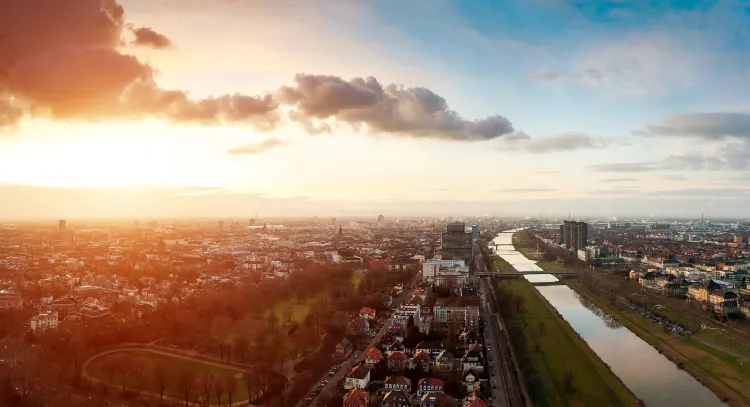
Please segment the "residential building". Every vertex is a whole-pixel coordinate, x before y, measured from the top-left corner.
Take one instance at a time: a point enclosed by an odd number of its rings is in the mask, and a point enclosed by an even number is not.
[[[360,317],[356,317],[349,322],[348,326],[348,330],[350,334],[355,335],[365,335],[370,331],[369,322],[367,319]]]
[[[387,360],[388,369],[392,371],[399,371],[404,370],[408,361],[408,358],[404,352],[398,351],[389,353]]]
[[[409,364],[409,368],[413,370],[420,370],[426,373],[430,368],[432,364],[432,359],[429,352],[424,351],[420,351],[415,354],[415,356],[410,359]]]
[[[371,348],[369,349],[368,349],[365,355],[365,363],[369,366],[373,366],[379,363],[382,359],[382,353],[379,349],[375,348]]]
[[[487,406],[486,402],[485,402],[477,396],[475,392],[471,392],[473,393],[469,395],[463,399],[463,407],[485,407]]]
[[[8,290],[0,290],[0,309],[17,308],[21,308],[23,304],[21,295],[17,292]]]
[[[468,261],[471,259],[473,252],[473,236],[471,232],[466,233],[466,228],[464,222],[456,222],[446,225],[446,231],[441,234],[441,244],[440,251],[442,254]]]
[[[558,244],[563,244],[570,249],[572,248],[581,249],[585,248],[587,244],[588,234],[588,226],[586,222],[568,221],[566,220],[560,227],[560,235],[558,239]]]
[[[439,371],[443,371],[443,372],[452,370],[453,366],[453,356],[448,350],[442,350],[435,359],[435,369]]]
[[[342,407],[369,407],[369,394],[368,392],[358,388],[352,388],[343,399],[342,402]]]
[[[334,356],[342,356],[347,357],[351,354],[353,350],[353,343],[346,338],[344,338],[335,346],[335,352]]]
[[[412,397],[409,392],[401,391],[388,391],[385,395],[381,404],[381,407],[412,407]]]
[[[402,376],[398,375],[396,376],[388,376],[383,384],[383,389],[386,391],[399,391],[409,393],[412,391],[412,387],[411,380]]]
[[[359,315],[359,317],[369,320],[375,319],[376,314],[375,310],[369,307],[364,307],[360,310]]]
[[[474,299],[464,299],[464,297],[458,297],[458,299],[453,301],[439,300],[433,308],[434,318],[435,322],[442,324],[447,324],[451,321],[460,325],[476,325],[479,318],[479,308],[478,301]]]
[[[420,407],[437,407],[456,406],[456,400],[451,396],[444,393],[429,393],[422,396],[420,403]]]
[[[479,377],[473,370],[469,369],[464,374],[462,378],[462,383],[466,390],[466,391],[471,392],[480,391],[480,382]]]
[[[418,382],[417,391],[417,398],[422,399],[426,394],[443,393],[445,390],[445,385],[443,380],[433,377],[425,377]]]
[[[46,313],[41,313],[33,317],[30,321],[30,326],[32,331],[36,333],[49,329],[56,329],[58,325],[58,314],[55,312],[50,312]]]
[[[359,365],[354,367],[350,373],[346,377],[344,384],[344,389],[348,390],[353,389],[366,389],[369,383],[370,379],[370,368],[363,365]]]
[[[481,353],[476,349],[469,349],[465,354],[461,360],[461,370],[464,371],[472,370],[477,371],[484,371],[484,366],[483,359]]]

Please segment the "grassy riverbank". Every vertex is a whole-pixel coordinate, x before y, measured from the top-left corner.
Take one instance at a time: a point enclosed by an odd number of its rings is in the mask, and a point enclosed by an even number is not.
[[[678,336],[666,331],[662,327],[643,317],[636,312],[627,308],[612,304],[610,300],[594,292],[584,285],[570,281],[566,281],[570,287],[593,302],[600,308],[659,351],[676,364],[687,371],[712,390],[723,400],[736,407],[745,406],[750,406],[750,387],[746,384],[750,382],[750,362],[738,358],[693,339]]]
[[[535,405],[540,406],[633,406],[638,405],[636,398],[599,358],[570,326],[527,280],[509,280],[501,283],[498,287],[498,295],[510,299],[501,309],[512,340],[522,368],[527,386],[533,394]]]

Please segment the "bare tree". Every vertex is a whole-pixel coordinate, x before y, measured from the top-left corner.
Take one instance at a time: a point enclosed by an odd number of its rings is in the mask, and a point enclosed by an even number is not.
[[[234,345],[234,350],[236,359],[241,363],[245,364],[248,350],[248,339],[244,334],[240,334],[235,338]]]
[[[266,395],[271,380],[272,370],[269,366],[265,365],[260,365],[256,370],[255,378],[257,386],[260,391],[258,396]]]
[[[155,381],[160,398],[160,400],[163,400],[165,391],[167,384],[169,371],[166,363],[160,360],[155,365],[153,371]]]
[[[193,393],[193,389],[194,385],[195,377],[192,371],[188,370],[184,370],[180,372],[177,384],[180,391],[180,396],[184,402],[184,406],[188,407]]]
[[[224,381],[222,377],[217,377],[214,381],[214,392],[216,400],[217,406],[221,407],[221,400],[224,393]]]
[[[202,397],[204,405],[208,407],[210,404],[210,400],[212,393],[212,389],[215,381],[213,374],[205,373],[202,379],[201,378],[201,383]]]
[[[290,308],[292,307],[288,307],[282,311],[282,316],[285,323],[285,326],[290,327],[292,322],[293,310]]]
[[[233,403],[233,400],[236,389],[237,384],[235,378],[231,377],[226,377],[225,384],[226,392],[228,399],[228,403],[229,407],[231,407]]]
[[[254,379],[254,373],[250,370],[246,370],[242,375],[243,385],[244,383],[247,393],[249,403],[253,398],[252,393],[253,395]]]

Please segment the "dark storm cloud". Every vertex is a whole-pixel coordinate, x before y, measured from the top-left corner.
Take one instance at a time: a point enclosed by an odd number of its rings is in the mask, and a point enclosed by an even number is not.
[[[280,147],[286,144],[284,141],[277,139],[270,139],[255,143],[249,144],[228,150],[228,153],[234,155],[253,155],[262,153],[272,149]]]
[[[135,37],[131,44],[142,46],[149,46],[158,49],[168,48],[172,46],[171,40],[163,34],[157,32],[149,27],[141,27],[137,28],[130,28]]]
[[[480,120],[467,120],[451,109],[444,98],[425,88],[407,88],[393,84],[384,86],[373,77],[346,80],[335,76],[300,74],[295,76],[295,85],[281,87],[276,95],[282,103],[291,105],[306,118],[325,119],[331,118],[339,122],[356,126],[364,124],[374,133],[401,135],[415,137],[465,141],[493,139],[513,133],[515,129],[508,119],[497,114]]]

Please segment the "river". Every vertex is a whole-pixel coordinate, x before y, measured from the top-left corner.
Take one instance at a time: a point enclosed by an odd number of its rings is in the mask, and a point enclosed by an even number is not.
[[[536,287],[592,349],[639,399],[643,400],[648,407],[699,406],[704,407],[727,406],[707,388],[686,372],[680,369],[672,362],[647,343],[568,287],[563,285]],[[528,259],[512,246],[512,231],[501,232],[493,241],[497,246],[497,254],[521,272],[528,271],[542,271],[533,260]],[[525,277],[532,282],[553,282],[558,280],[551,275],[534,275]]]

